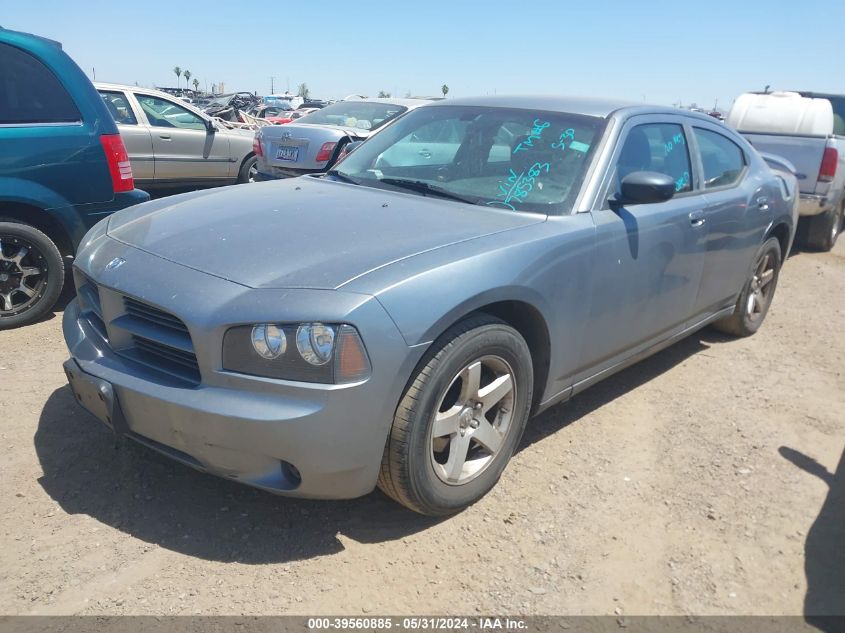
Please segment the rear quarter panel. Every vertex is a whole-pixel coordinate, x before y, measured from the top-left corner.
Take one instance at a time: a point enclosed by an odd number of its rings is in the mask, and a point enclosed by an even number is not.
[[[15,46],[39,60],[56,76],[72,98],[81,116],[80,122],[53,124],[0,125],[0,197],[7,199],[13,198],[48,209],[66,205],[105,202],[113,199],[112,184],[105,157],[99,138],[100,134],[118,134],[117,127],[90,81],[69,56],[53,44],[20,34],[0,34],[0,42]],[[19,186],[22,181],[31,184],[25,187]]]

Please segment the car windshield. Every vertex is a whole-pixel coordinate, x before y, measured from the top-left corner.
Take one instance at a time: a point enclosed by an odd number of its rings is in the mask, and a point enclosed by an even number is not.
[[[321,125],[332,125],[369,130],[374,130],[406,111],[406,107],[394,104],[379,102],[347,101],[341,101],[300,118],[298,122]]]
[[[450,198],[509,210],[557,214],[569,212],[582,184],[586,170],[605,125],[605,119],[567,113],[505,108],[437,105],[414,110],[349,154],[333,173],[350,182],[389,189],[401,188],[422,195]]]

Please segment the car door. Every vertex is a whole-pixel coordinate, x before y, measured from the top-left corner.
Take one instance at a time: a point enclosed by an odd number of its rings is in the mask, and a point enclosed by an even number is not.
[[[149,126],[155,157],[155,178],[157,183],[200,182],[227,181],[230,177],[230,162],[229,141],[225,134],[208,129],[205,119],[174,101],[155,95],[135,91],[134,95]]]
[[[576,381],[610,368],[641,350],[682,331],[693,307],[703,267],[703,242],[700,223],[704,202],[698,189],[682,117],[649,115],[631,118],[622,129],[611,158],[600,197],[592,212],[596,233],[590,317],[581,365],[585,372]],[[626,204],[612,208],[607,199],[618,194],[622,178],[636,171],[649,171],[667,174],[676,181],[676,195],[668,201],[649,204]]]
[[[150,183],[154,180],[154,156],[152,140],[150,129],[145,125],[139,124],[138,117],[127,94],[123,91],[98,88],[99,93],[115,121],[129,156],[134,177],[139,186]]]
[[[691,316],[695,321],[734,303],[748,276],[748,269],[759,245],[763,232],[770,222],[773,214],[768,200],[779,194],[773,189],[774,181],[767,183],[760,176],[749,174],[748,159],[743,149],[716,126],[703,122],[695,122],[692,127],[694,153],[700,162],[705,203],[704,228],[705,251],[703,272],[698,294]]]

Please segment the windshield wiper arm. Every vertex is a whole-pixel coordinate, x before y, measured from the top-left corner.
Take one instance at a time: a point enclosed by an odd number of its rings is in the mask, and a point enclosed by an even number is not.
[[[339,180],[352,184],[359,185],[361,184],[359,180],[354,179],[335,169],[333,169],[326,172],[326,175],[335,177]]]
[[[425,194],[432,194],[440,197],[470,204],[477,204],[477,200],[454,193],[444,188],[424,181],[418,180],[399,178],[388,178],[379,178],[379,182],[394,186],[411,190]]]

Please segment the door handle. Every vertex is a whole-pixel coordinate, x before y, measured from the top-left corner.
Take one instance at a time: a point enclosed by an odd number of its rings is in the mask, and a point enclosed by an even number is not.
[[[159,137],[163,140],[171,140],[171,135],[167,134],[160,134]]]
[[[419,156],[426,158],[430,158],[432,154],[431,153],[428,149],[423,149],[418,152]]]
[[[767,211],[769,209],[768,198],[764,196],[761,196],[756,199],[756,203],[758,208],[761,212]]]
[[[706,218],[704,216],[704,210],[697,210],[689,213],[689,218],[690,222],[693,227],[699,227],[703,226],[706,222]]]

